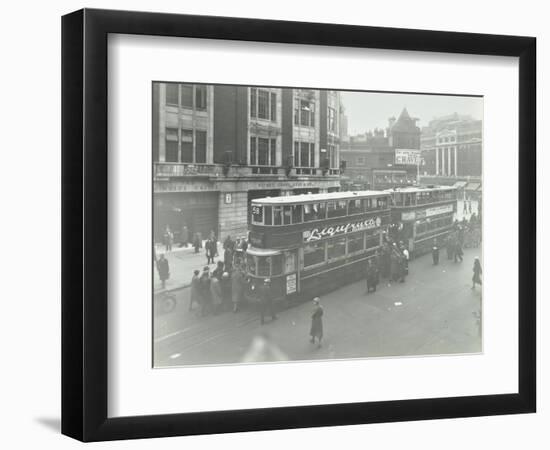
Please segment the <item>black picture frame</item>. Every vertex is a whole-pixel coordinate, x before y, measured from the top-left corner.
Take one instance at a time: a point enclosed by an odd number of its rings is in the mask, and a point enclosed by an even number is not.
[[[62,433],[83,441],[93,441],[340,425],[536,412],[536,38],[528,37],[447,32],[233,18],[84,9],[62,17]],[[108,384],[107,331],[107,272],[108,268],[107,227],[107,37],[109,33],[200,38],[452,53],[519,57],[519,236],[519,289],[517,293],[519,313],[519,392],[506,394],[307,406],[111,418],[107,417]]]

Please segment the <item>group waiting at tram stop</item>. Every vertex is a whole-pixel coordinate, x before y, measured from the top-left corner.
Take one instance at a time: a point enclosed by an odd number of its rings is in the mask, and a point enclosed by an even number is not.
[[[361,279],[366,279],[367,285],[366,293],[374,292],[380,279],[386,278],[391,282],[405,282],[409,271],[409,261],[431,252],[434,264],[439,263],[439,253],[445,249],[448,258],[461,262],[464,246],[478,247],[481,242],[481,216],[470,210],[470,219],[457,220],[458,199],[456,186],[418,186],[379,191],[369,190],[362,191],[304,194],[256,199],[251,201],[248,233],[245,250],[235,248],[235,244],[229,236],[223,243],[225,256],[213,273],[195,273],[191,286],[191,310],[193,303],[204,304],[223,301],[211,297],[225,296],[235,312],[247,305],[260,305],[262,324],[266,315],[276,319],[275,308],[284,308],[305,301]],[[214,283],[216,292],[211,292],[211,278],[219,278]],[[201,308],[201,313],[208,314],[210,308]],[[202,281],[208,282],[208,288],[201,285]],[[220,291],[225,287],[227,295]]]

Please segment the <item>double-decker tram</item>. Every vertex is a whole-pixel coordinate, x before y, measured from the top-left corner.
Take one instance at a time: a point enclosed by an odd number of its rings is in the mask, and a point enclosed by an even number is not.
[[[396,188],[390,191],[392,195],[392,225],[390,229],[390,236],[396,240],[403,241],[412,256],[418,256],[431,250],[434,244],[434,239],[440,247],[453,229],[453,224],[457,208],[457,188],[449,186],[428,186],[426,187],[414,187]]]
[[[300,298],[302,293],[307,293],[308,297],[326,292],[363,276],[367,258],[373,257],[382,244],[383,236],[390,223],[390,213],[391,193],[384,191],[357,191],[299,195],[257,199],[252,201],[249,239],[250,245],[247,251],[247,272],[253,285],[258,285],[266,278],[270,278],[275,298]]]

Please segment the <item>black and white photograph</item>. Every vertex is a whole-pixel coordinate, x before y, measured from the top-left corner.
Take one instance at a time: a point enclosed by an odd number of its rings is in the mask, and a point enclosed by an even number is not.
[[[483,129],[484,99],[482,95],[338,90],[328,89],[210,84],[173,80],[152,82],[152,191],[153,368],[368,358],[386,358],[476,354],[483,352]]]

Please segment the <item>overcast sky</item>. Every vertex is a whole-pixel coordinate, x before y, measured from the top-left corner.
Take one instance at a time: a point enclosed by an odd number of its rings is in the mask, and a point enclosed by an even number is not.
[[[455,112],[462,115],[470,115],[477,119],[483,119],[483,98],[477,97],[467,97],[432,95],[353,92],[342,92],[342,98],[348,118],[348,131],[350,135],[356,135],[375,128],[385,128],[388,124],[388,118],[393,116],[398,117],[404,107],[406,107],[411,117],[420,119],[417,123],[420,127],[427,125],[429,121],[436,117],[451,114]]]

